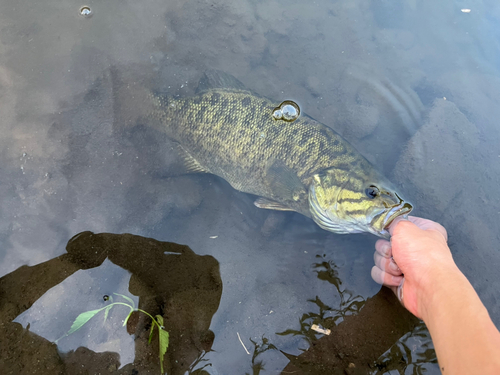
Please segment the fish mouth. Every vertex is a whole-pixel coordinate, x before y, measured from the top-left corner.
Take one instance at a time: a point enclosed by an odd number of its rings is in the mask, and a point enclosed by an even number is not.
[[[407,215],[411,212],[413,208],[411,204],[407,202],[403,202],[398,205],[393,207],[386,213],[384,218],[382,222],[382,229],[379,234],[384,237],[389,237],[389,233],[388,229],[395,219],[400,216]]]
[[[384,220],[384,224],[383,229],[387,229],[394,220],[395,219],[400,216],[409,214],[412,210],[413,209],[412,205],[406,202],[392,208],[391,209],[387,214]]]

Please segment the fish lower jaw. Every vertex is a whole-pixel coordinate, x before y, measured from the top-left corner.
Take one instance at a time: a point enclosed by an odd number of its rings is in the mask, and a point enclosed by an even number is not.
[[[384,221],[383,231],[387,231],[390,226],[394,220],[398,217],[403,215],[407,215],[411,212],[413,208],[410,204],[405,202],[397,206],[392,208],[388,213],[385,218]]]

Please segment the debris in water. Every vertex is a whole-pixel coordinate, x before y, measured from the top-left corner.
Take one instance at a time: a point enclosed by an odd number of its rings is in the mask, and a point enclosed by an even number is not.
[[[88,6],[84,6],[80,8],[80,15],[85,17],[87,18],[91,17],[93,13],[90,7]]]
[[[313,324],[311,327],[311,329],[317,332],[322,334],[329,335],[331,334],[331,330],[329,329],[325,329],[316,324]]]
[[[237,335],[240,342],[243,347],[248,355],[250,355],[250,353],[245,346],[239,334],[239,332],[237,332]]]

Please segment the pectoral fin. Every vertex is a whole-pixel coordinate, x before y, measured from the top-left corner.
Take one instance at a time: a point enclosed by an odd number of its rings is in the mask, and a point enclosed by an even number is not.
[[[178,150],[180,155],[183,160],[184,167],[188,173],[210,173],[210,171],[206,168],[201,165],[182,145],[178,144],[177,143]]]
[[[265,179],[272,192],[274,197],[279,197],[279,201],[286,201],[297,202],[302,198],[308,194],[303,184],[297,175],[295,171],[294,171],[279,160],[271,160],[268,164]]]
[[[278,202],[265,198],[258,198],[253,204],[259,208],[275,210],[282,211],[294,211],[294,210]]]

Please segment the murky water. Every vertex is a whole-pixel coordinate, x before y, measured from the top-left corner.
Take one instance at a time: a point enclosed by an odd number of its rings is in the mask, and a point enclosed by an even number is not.
[[[123,305],[113,306],[105,320],[103,310],[75,333],[65,336],[78,314],[110,305],[102,296],[113,296],[113,302],[128,302],[114,293],[125,295],[150,315],[162,315],[171,340],[163,363],[168,374],[290,374],[355,373],[440,373],[426,328],[399,307],[393,296],[370,280],[375,237],[368,235],[336,235],[322,230],[311,220],[297,214],[260,210],[253,205],[254,197],[234,190],[224,181],[212,175],[179,175],[179,158],[169,141],[139,120],[131,121],[140,103],[120,103],[112,77],[116,71],[130,84],[176,96],[192,96],[205,69],[218,69],[234,75],[250,89],[278,102],[292,100],[306,113],[336,130],[399,186],[416,207],[415,214],[437,220],[448,229],[454,259],[475,287],[498,327],[499,323],[500,211],[500,145],[499,5],[487,1],[395,2],[385,1],[178,1],[34,2],[4,0],[0,17],[0,111],[2,115],[0,145],[0,328],[0,366],[10,373],[160,373],[157,335],[148,346],[151,318],[135,312],[125,327],[121,327],[130,309]],[[332,331],[329,336],[310,329],[313,324]]]

